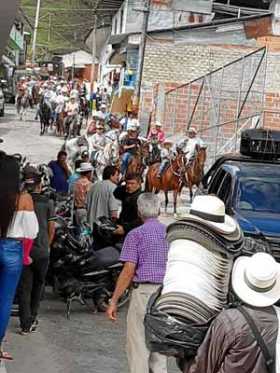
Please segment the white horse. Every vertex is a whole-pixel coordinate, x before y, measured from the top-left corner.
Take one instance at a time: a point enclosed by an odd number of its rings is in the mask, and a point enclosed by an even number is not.
[[[17,112],[21,121],[26,119],[27,111],[27,110],[29,106],[29,98],[28,94],[25,93],[23,96],[19,97],[16,98],[16,106]]]
[[[99,151],[96,153],[95,160],[95,164],[96,174],[98,178],[98,179],[102,180],[102,178],[103,172],[105,167],[109,165],[118,165],[119,159],[119,145],[117,140],[113,141],[111,141],[106,144],[103,151]]]
[[[68,156],[68,161],[71,168],[74,169],[74,165],[76,160],[81,154],[84,150],[86,150],[90,152],[90,145],[88,139],[86,135],[84,135],[79,137],[66,140],[63,147],[63,150],[65,150]]]

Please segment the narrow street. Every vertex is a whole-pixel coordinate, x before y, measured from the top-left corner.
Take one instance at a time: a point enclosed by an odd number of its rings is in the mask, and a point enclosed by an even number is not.
[[[51,293],[51,289],[47,289],[46,297],[42,304],[42,309],[40,319],[40,326],[38,332],[27,336],[21,336],[17,334],[18,328],[17,318],[11,318],[10,326],[7,337],[6,348],[15,357],[15,361],[6,364],[6,368],[0,366],[0,373],[37,373],[41,371],[45,373],[105,373],[128,373],[125,350],[125,327],[126,309],[122,309],[119,314],[119,320],[113,324],[106,318],[104,314],[98,313],[93,314],[91,310],[78,304],[74,305],[71,319],[67,320],[65,314],[65,304]],[[13,106],[7,106],[5,117],[0,119],[0,136],[5,140],[0,148],[10,153],[20,153],[33,163],[49,162],[54,157],[64,141],[52,135],[39,136],[39,122],[34,121],[34,112],[29,112],[26,122],[17,120]],[[170,373],[178,372],[174,360],[170,360]],[[173,220],[169,216],[163,220],[167,222]]]
[[[7,105],[6,110],[5,117],[0,119],[0,137],[4,138],[4,142],[1,146],[1,149],[10,153],[20,153],[28,158],[31,163],[45,163],[56,157],[56,153],[63,144],[63,140],[51,135],[39,136],[40,130],[40,126],[39,121],[34,121],[35,111],[30,111],[28,112],[26,121],[20,121],[15,113],[14,105]]]

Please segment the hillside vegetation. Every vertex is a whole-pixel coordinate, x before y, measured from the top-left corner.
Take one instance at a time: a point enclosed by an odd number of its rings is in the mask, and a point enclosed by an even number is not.
[[[66,52],[78,49],[84,47],[84,38],[92,26],[92,22],[93,18],[90,10],[84,10],[89,8],[88,4],[82,0],[41,0],[41,6],[37,44],[37,53],[39,57],[46,58],[50,56],[55,52]],[[33,25],[35,20],[36,8],[37,0],[21,0],[21,7],[28,18]]]

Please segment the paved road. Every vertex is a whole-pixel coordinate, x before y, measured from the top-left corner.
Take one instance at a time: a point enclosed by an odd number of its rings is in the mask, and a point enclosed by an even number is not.
[[[42,304],[39,332],[25,337],[17,334],[18,323],[16,319],[12,317],[5,348],[14,355],[15,361],[8,364],[4,367],[0,367],[0,373],[16,373],[105,373],[128,373],[125,351],[125,328],[126,308],[120,311],[119,320],[114,324],[107,320],[103,314],[94,314],[85,307],[76,303],[70,320],[65,319],[65,305],[60,299],[56,299],[48,289],[46,299]],[[30,113],[26,122],[19,122],[14,113],[13,106],[6,109],[7,115],[0,119],[0,136],[4,138],[5,143],[0,145],[0,148],[10,153],[23,153],[33,163],[47,162],[55,156],[64,141],[51,135],[39,137],[39,123],[32,120],[34,113]],[[174,373],[178,371],[173,360],[171,360],[169,372]],[[173,220],[171,215],[162,219],[167,223]]]

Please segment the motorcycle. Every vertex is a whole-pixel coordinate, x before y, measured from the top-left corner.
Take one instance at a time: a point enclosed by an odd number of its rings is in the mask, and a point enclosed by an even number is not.
[[[73,231],[74,227],[68,221],[61,217],[56,217],[54,220],[57,226],[55,238],[52,247],[50,261],[50,266],[48,279],[49,283],[53,286],[54,292],[58,293],[64,300],[66,304],[66,315],[69,320],[73,302],[77,301],[82,305],[87,307],[93,311],[98,311],[102,312],[106,311],[110,299],[112,295],[119,275],[124,265],[119,262],[119,250],[112,246],[106,247],[97,251],[92,249],[92,242],[91,233],[88,229],[83,232],[78,241],[74,236]],[[127,290],[119,301],[118,307],[122,307],[128,302],[131,290]]]

